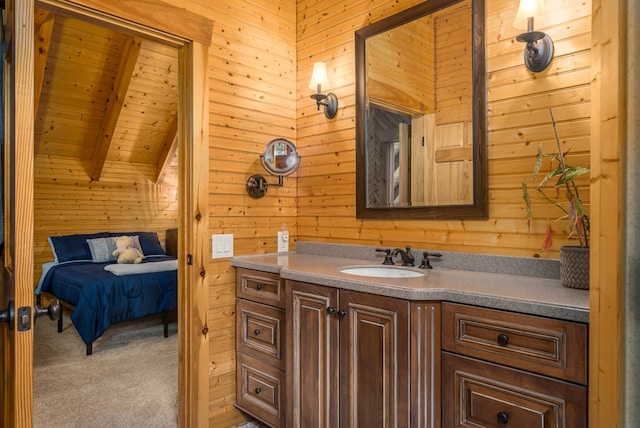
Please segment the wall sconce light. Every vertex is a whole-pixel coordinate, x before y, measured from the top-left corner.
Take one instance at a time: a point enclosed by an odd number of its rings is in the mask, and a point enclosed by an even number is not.
[[[521,0],[519,8],[513,25],[516,28],[526,28],[527,32],[521,34],[516,37],[517,41],[526,43],[524,58],[525,65],[533,72],[539,72],[545,69],[549,64],[553,56],[554,49],[552,40],[546,33],[539,31],[534,31],[534,17],[540,17],[544,15],[544,0]]]
[[[320,105],[324,106],[325,116],[329,119],[334,118],[337,112],[338,104],[338,100],[336,95],[332,93],[328,93],[327,95],[322,95],[321,86],[328,84],[325,62],[315,62],[311,79],[308,87],[313,90],[317,90],[317,92],[309,97],[316,101],[318,112],[320,109]]]

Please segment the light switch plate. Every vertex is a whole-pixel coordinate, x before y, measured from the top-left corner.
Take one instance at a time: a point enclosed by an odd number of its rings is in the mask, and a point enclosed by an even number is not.
[[[212,259],[216,259],[233,257],[233,234],[216,234],[212,236]]]

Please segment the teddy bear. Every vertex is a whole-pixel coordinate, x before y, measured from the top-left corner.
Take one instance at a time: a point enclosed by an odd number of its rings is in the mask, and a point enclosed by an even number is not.
[[[129,236],[119,236],[114,238],[114,242],[117,248],[112,254],[117,257],[117,263],[136,264],[141,263],[144,256],[140,250],[136,247],[133,238]]]

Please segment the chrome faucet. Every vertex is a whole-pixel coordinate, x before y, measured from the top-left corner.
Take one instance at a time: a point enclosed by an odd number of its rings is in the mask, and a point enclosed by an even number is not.
[[[407,245],[404,250],[400,248],[397,248],[393,250],[393,255],[396,256],[399,254],[401,258],[403,263],[401,264],[404,266],[415,266],[415,260],[413,255],[411,252],[411,247]]]

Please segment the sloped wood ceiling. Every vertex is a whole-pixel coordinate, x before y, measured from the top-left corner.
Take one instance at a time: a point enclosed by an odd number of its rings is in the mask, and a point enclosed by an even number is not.
[[[162,178],[164,169],[174,160],[176,150],[178,87],[178,62],[176,49],[160,44],[130,36],[89,23],[43,11],[37,10],[35,16],[36,45],[35,50],[35,116],[35,155],[42,156],[79,159],[91,180],[99,180],[107,168],[123,163],[141,166],[148,171],[150,180],[157,181]]]

